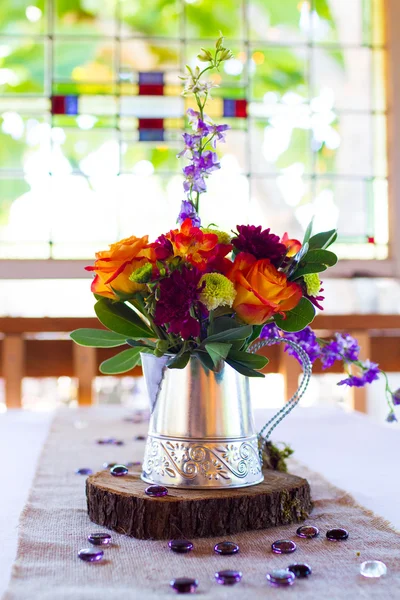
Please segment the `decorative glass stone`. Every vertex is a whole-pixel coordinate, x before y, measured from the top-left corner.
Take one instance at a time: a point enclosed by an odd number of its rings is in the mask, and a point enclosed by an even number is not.
[[[387,568],[384,562],[374,560],[370,560],[372,561],[367,561],[363,562],[360,566],[360,574],[367,578],[378,578],[387,574]]]
[[[232,570],[223,570],[215,573],[215,578],[218,583],[224,585],[233,585],[240,582],[242,578],[242,574],[240,571]]]
[[[135,442],[136,441],[145,441],[147,439],[146,436],[142,435],[138,435],[133,438]]]
[[[96,562],[101,561],[105,553],[101,550],[92,548],[87,548],[85,549],[81,549],[78,553],[78,557],[82,560],[88,562]]]
[[[124,445],[126,443],[122,440],[114,440],[113,443],[113,445],[120,446]]]
[[[271,545],[272,551],[277,554],[287,554],[292,553],[296,550],[297,546],[296,545],[293,541],[289,540],[277,540]]]
[[[319,534],[319,530],[317,527],[309,525],[310,526],[302,526],[298,528],[296,532],[297,536],[301,537],[302,538],[313,538],[318,536]]]
[[[97,444],[102,445],[112,444],[115,443],[116,439],[114,438],[102,438],[104,439],[99,439],[97,440]]]
[[[125,465],[121,465],[117,464],[110,469],[110,474],[117,477],[122,476],[124,476],[128,474],[128,469]]]
[[[198,582],[196,579],[188,578],[177,578],[170,581],[170,586],[178,593],[194,593],[198,586]]]
[[[151,485],[145,489],[145,494],[152,497],[162,497],[167,495],[168,491],[166,487],[159,485]]]
[[[88,468],[80,468],[76,470],[75,469],[75,474],[82,475],[89,475],[93,473],[92,469]]]
[[[288,570],[280,569],[282,570],[277,570],[270,573],[267,573],[266,578],[269,583],[273,586],[279,587],[282,586],[288,586],[293,584],[296,578],[294,574]]]
[[[105,462],[104,464],[103,462],[103,468],[106,469],[110,469],[118,465],[120,463],[109,463]]]
[[[340,541],[348,539],[349,535],[348,531],[342,528],[334,528],[336,529],[331,529],[327,531],[326,536],[328,540],[333,541]]]
[[[187,540],[171,540],[168,544],[169,548],[174,552],[179,553],[186,553],[190,552],[193,548],[193,543]]]
[[[239,547],[236,543],[229,541],[224,541],[216,544],[214,548],[215,552],[221,555],[230,555],[235,554],[239,552]]]
[[[98,546],[103,545],[107,545],[111,544],[111,535],[107,533],[93,533],[88,536],[88,541],[92,544]]]
[[[310,566],[304,563],[304,564],[297,563],[289,566],[288,569],[290,571],[294,574],[296,578],[304,578],[308,577],[312,574],[312,570]]]

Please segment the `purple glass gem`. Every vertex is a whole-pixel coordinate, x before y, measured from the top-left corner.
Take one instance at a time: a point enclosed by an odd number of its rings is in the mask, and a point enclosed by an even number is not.
[[[290,571],[294,574],[296,578],[305,578],[309,577],[312,573],[312,569],[311,568],[308,564],[303,563],[305,564],[296,563],[289,566],[288,569]]]
[[[193,548],[193,543],[187,540],[171,540],[168,544],[169,548],[174,552],[179,553],[186,553],[190,552]]]
[[[215,552],[221,555],[231,555],[239,552],[239,547],[236,543],[229,541],[224,541],[216,544],[214,548]]]
[[[110,474],[117,477],[122,476],[124,476],[128,474],[128,468],[124,465],[117,464],[110,469]]]
[[[291,553],[295,551],[297,547],[295,543],[293,541],[289,540],[276,540],[271,546],[273,552],[277,554],[287,554]]]
[[[333,541],[340,541],[348,539],[349,535],[348,531],[342,528],[334,528],[336,529],[331,529],[327,531],[326,536],[328,540]]]
[[[188,578],[178,578],[171,580],[170,585],[177,593],[194,593],[198,586],[198,582],[196,579]]]
[[[273,586],[279,587],[280,586],[288,586],[293,584],[296,578],[294,574],[288,570],[280,569],[282,570],[278,570],[268,573],[266,576],[267,581]]]
[[[149,485],[145,490],[145,494],[152,497],[162,497],[167,495],[168,491],[166,487],[159,485]]]
[[[232,570],[223,570],[215,573],[215,578],[218,583],[224,585],[233,585],[240,582],[242,578],[242,574],[240,571]]]
[[[146,436],[142,435],[138,435],[133,438],[134,441],[145,441],[147,439]]]
[[[116,442],[115,438],[106,438],[102,439],[98,439],[97,441],[97,444],[102,445],[112,444]]]
[[[89,475],[93,473],[92,469],[88,468],[80,468],[76,470],[75,469],[75,474],[82,475]]]
[[[120,463],[114,463],[116,462],[110,463],[105,462],[104,464],[103,462],[103,468],[106,469],[110,469],[118,465]]]
[[[319,530],[317,527],[313,526],[309,525],[311,526],[302,526],[298,528],[296,532],[297,536],[301,537],[302,538],[313,538],[318,536],[319,534]]]
[[[92,544],[98,546],[103,545],[107,545],[111,544],[111,535],[107,533],[93,533],[88,536],[88,541]]]
[[[114,440],[113,443],[113,445],[120,446],[124,445],[126,443],[122,440]]]
[[[101,561],[105,553],[101,550],[92,548],[84,548],[86,549],[81,549],[78,553],[78,557],[82,560],[88,562],[96,562]]]

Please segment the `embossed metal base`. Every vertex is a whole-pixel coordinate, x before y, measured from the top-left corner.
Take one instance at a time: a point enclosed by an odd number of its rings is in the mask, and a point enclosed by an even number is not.
[[[176,438],[161,436],[149,435],[147,440],[143,465],[142,480],[171,487],[204,489],[215,488],[230,488],[251,486],[263,482],[263,477],[259,461],[257,436],[230,439],[224,438],[213,440]]]

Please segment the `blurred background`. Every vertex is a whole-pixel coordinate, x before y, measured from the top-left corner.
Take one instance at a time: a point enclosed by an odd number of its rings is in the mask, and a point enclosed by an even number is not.
[[[325,321],[318,322],[322,331],[350,330],[360,337],[364,353],[390,371],[391,385],[400,384],[400,298],[396,224],[400,225],[391,170],[395,148],[388,154],[388,141],[395,136],[396,117],[389,108],[399,76],[391,67],[395,41],[388,43],[388,28],[400,19],[395,3],[383,0],[41,0],[0,0],[0,328],[0,412],[8,405],[40,409],[78,402],[123,402],[130,405],[143,395],[141,376],[116,378],[96,377],[99,357],[73,348],[66,333],[75,326],[85,326],[94,311],[89,278],[83,267],[93,261],[94,252],[125,236],[149,234],[152,239],[174,226],[182,197],[181,161],[177,160],[189,100],[182,98],[179,75],[187,64],[195,67],[198,48],[211,46],[221,30],[235,56],[213,78],[217,85],[207,114],[232,126],[225,144],[220,146],[222,169],[213,175],[201,206],[203,223],[214,222],[227,231],[242,223],[255,223],[299,239],[313,214],[315,230],[340,229],[336,250],[341,260],[325,284]],[[338,373],[318,374],[318,369],[304,404],[338,404],[383,418],[386,412],[382,381],[375,384],[362,397],[337,387]],[[256,404],[274,406],[281,404],[299,374],[296,369],[290,384],[286,357],[277,352],[266,381],[256,381]]]

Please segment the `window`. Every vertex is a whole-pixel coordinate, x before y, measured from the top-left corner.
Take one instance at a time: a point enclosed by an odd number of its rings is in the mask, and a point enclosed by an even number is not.
[[[222,29],[235,56],[215,78],[218,85],[208,114],[233,126],[226,144],[222,146],[222,169],[210,179],[208,196],[202,200],[201,211],[204,223],[215,222],[228,229],[241,222],[262,223],[281,235],[285,231],[298,238],[315,212],[315,229],[339,228],[338,254],[345,259],[387,259],[389,254],[386,127],[387,113],[385,71],[384,0],[217,0],[105,0],[95,3],[78,0],[2,0],[0,10],[0,259],[92,259],[94,252],[121,237],[149,233],[153,238],[173,226],[182,199],[180,165],[177,158],[187,101],[182,98],[178,75],[186,63],[194,64],[199,47],[209,45]]]

